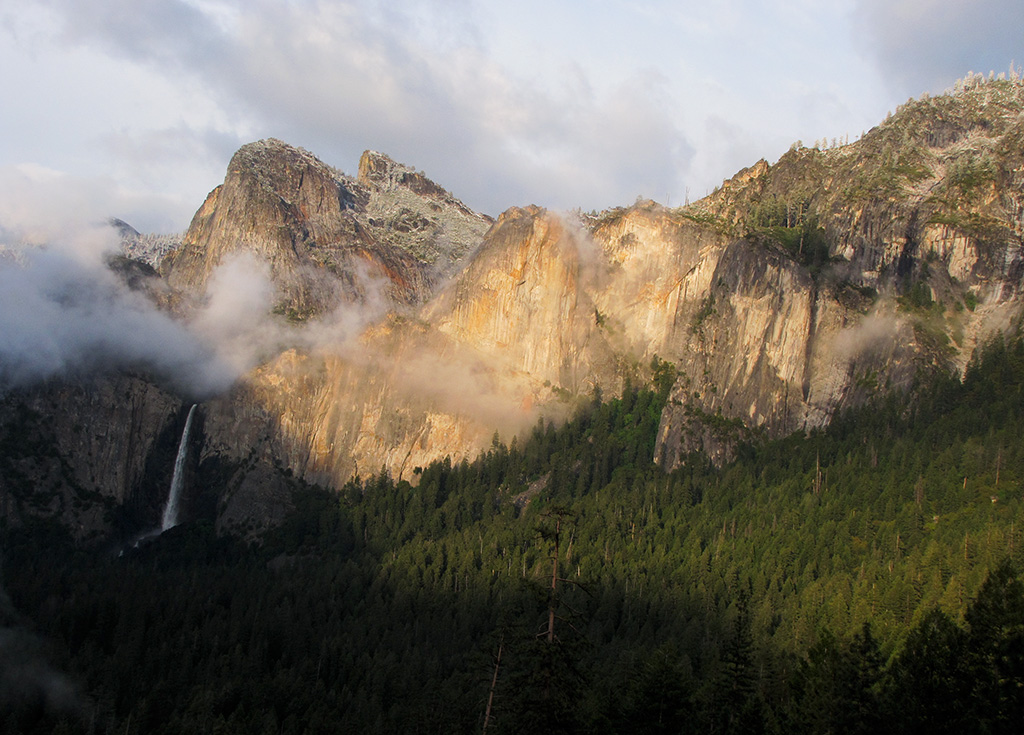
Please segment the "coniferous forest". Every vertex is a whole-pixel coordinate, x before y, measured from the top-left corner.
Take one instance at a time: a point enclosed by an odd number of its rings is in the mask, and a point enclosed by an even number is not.
[[[671,380],[628,388],[616,399],[592,398],[561,426],[541,422],[521,438],[495,437],[490,450],[472,462],[440,462],[416,470],[416,485],[381,474],[351,481],[339,493],[303,485],[286,522],[257,540],[216,535],[212,521],[189,522],[120,555],[77,548],[62,529],[44,524],[4,529],[0,645],[27,660],[20,677],[48,682],[34,696],[1,703],[4,733],[673,733],[1019,732],[1024,715],[1024,514],[1024,341],[995,341],[973,360],[963,379],[923,377],[910,396],[887,396],[836,419],[827,430],[742,445],[735,460],[720,469],[693,455],[682,469],[666,475],[652,461],[655,434]]]

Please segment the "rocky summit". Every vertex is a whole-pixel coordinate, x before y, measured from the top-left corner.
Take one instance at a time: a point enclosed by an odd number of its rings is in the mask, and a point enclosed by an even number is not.
[[[161,268],[171,286],[186,295],[201,296],[214,269],[234,253],[248,253],[267,263],[281,296],[275,308],[296,322],[322,315],[343,303],[361,302],[379,290],[392,305],[414,305],[428,298],[436,284],[479,239],[490,223],[425,177],[377,153],[364,154],[358,179],[347,178],[304,150],[271,138],[244,146],[232,157],[224,183],[213,190],[196,214],[179,249],[165,259]]]
[[[303,150],[272,139],[243,146],[198,211],[180,245],[158,264],[170,309],[182,316],[199,307],[214,269],[238,253],[264,263],[277,289],[276,318],[297,328],[381,297],[387,307],[352,342],[304,341],[286,347],[240,378],[232,390],[201,404],[186,514],[210,514],[223,527],[254,531],[280,519],[297,481],[341,488],[349,478],[381,472],[415,483],[419,468],[440,457],[471,458],[489,446],[496,431],[506,439],[544,420],[560,420],[597,392],[607,396],[665,374],[674,380],[658,433],[656,457],[665,470],[679,468],[693,451],[727,462],[739,442],[824,426],[840,411],[888,391],[906,391],[925,374],[962,371],[981,340],[1019,325],[1024,227],[1024,88],[1018,80],[969,81],[948,95],[911,101],[856,142],[794,147],[776,163],[756,162],[704,199],[677,209],[646,202],[598,213],[557,213],[535,206],[511,208],[495,220],[471,210],[425,175],[373,151],[363,154],[356,177],[345,176]],[[52,383],[4,396],[0,408],[3,473],[0,512],[13,521],[28,515],[56,516],[86,538],[145,523],[155,515],[189,402],[140,373]]]

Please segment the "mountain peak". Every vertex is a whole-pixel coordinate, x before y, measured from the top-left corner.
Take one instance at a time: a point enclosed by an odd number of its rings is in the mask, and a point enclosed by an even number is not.
[[[410,168],[399,163],[386,154],[372,150],[365,150],[361,156],[358,167],[358,181],[366,186],[392,179],[399,170],[410,171]]]
[[[367,150],[361,155],[356,185],[368,195],[363,211],[366,230],[383,242],[387,242],[413,253],[418,259],[435,267],[445,276],[456,271],[460,261],[477,246],[492,223],[491,218],[476,212],[424,174],[377,151]]]
[[[303,185],[315,181],[331,188],[338,188],[344,206],[351,208],[359,197],[357,192],[337,172],[309,151],[274,138],[268,138],[243,145],[237,150],[228,166],[227,178],[249,179],[259,189],[290,202],[296,200]]]
[[[466,214],[477,215],[449,192],[422,173],[409,166],[398,162],[385,154],[367,149],[362,155],[359,164],[357,180],[359,184],[376,191],[387,192],[404,189],[426,199],[455,206]]]
[[[293,163],[302,162],[308,165],[319,166],[325,166],[315,155],[300,147],[294,146],[276,138],[266,138],[242,145],[232,157],[232,163],[255,168],[266,162],[284,160]]]
[[[283,299],[274,309],[298,320],[329,312],[340,302],[365,299],[368,287],[358,275],[367,272],[387,285],[388,296],[396,303],[415,303],[428,288],[421,269],[413,257],[375,239],[360,222],[357,215],[368,199],[366,191],[307,151],[272,138],[243,145],[232,158],[223,184],[215,189],[197,213],[185,237],[185,247],[168,263],[170,285],[200,294],[213,271],[229,254],[243,250],[268,264]]]

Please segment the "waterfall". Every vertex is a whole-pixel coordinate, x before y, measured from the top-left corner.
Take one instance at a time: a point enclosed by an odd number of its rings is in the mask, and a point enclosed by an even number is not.
[[[163,513],[160,531],[165,531],[178,524],[178,518],[180,499],[185,480],[185,469],[188,453],[188,446],[190,431],[196,404],[193,404],[188,414],[175,461],[173,471],[171,484],[167,502]]]

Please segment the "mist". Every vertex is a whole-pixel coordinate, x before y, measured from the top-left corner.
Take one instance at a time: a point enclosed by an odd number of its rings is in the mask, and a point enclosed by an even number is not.
[[[109,226],[82,227],[44,246],[21,242],[5,248],[6,257],[0,259],[0,390],[21,389],[52,378],[75,378],[112,371],[135,370],[149,373],[183,395],[198,399],[224,392],[281,337],[269,341],[264,322],[275,294],[268,273],[254,262],[242,258],[224,264],[212,277],[204,303],[189,320],[177,319],[159,308],[145,291],[132,289],[108,267],[108,258],[119,251],[119,238]],[[155,290],[165,287],[154,279]]]
[[[884,312],[881,308],[877,308],[862,319],[851,326],[836,333],[832,348],[841,360],[852,361],[864,355],[872,355],[890,346],[898,336],[903,322],[893,314]]]
[[[386,314],[390,302],[384,293],[385,282],[366,273],[354,274],[363,298],[358,303],[342,302],[333,313],[297,326],[272,312],[281,296],[271,277],[269,265],[244,251],[224,260],[210,276],[205,293],[185,317],[176,317],[158,307],[145,288],[134,290],[108,266],[110,257],[121,252],[120,238],[110,225],[62,225],[56,228],[0,227],[0,392],[27,387],[54,378],[75,378],[97,373],[128,370],[145,371],[187,397],[199,400],[227,391],[243,374],[287,348],[342,353],[367,323]],[[159,294],[168,287],[155,277],[147,287]]]
[[[116,240],[112,230],[96,227],[54,245],[10,249],[11,256],[0,262],[0,390],[23,387],[57,376],[70,376],[115,369],[151,370],[183,391],[201,394],[225,389],[233,380],[231,368],[214,351],[168,315],[158,310],[143,294],[131,290],[105,265],[104,257],[115,249]]]
[[[77,688],[67,676],[51,667],[44,655],[40,641],[22,629],[0,627],[0,711],[9,713],[25,709],[41,708],[48,713],[78,714],[82,708]]]
[[[52,667],[44,652],[43,641],[28,631],[25,621],[16,611],[4,589],[0,586],[0,713],[8,714],[26,710],[40,709],[49,714],[79,715],[84,709],[80,693],[71,678]]]

